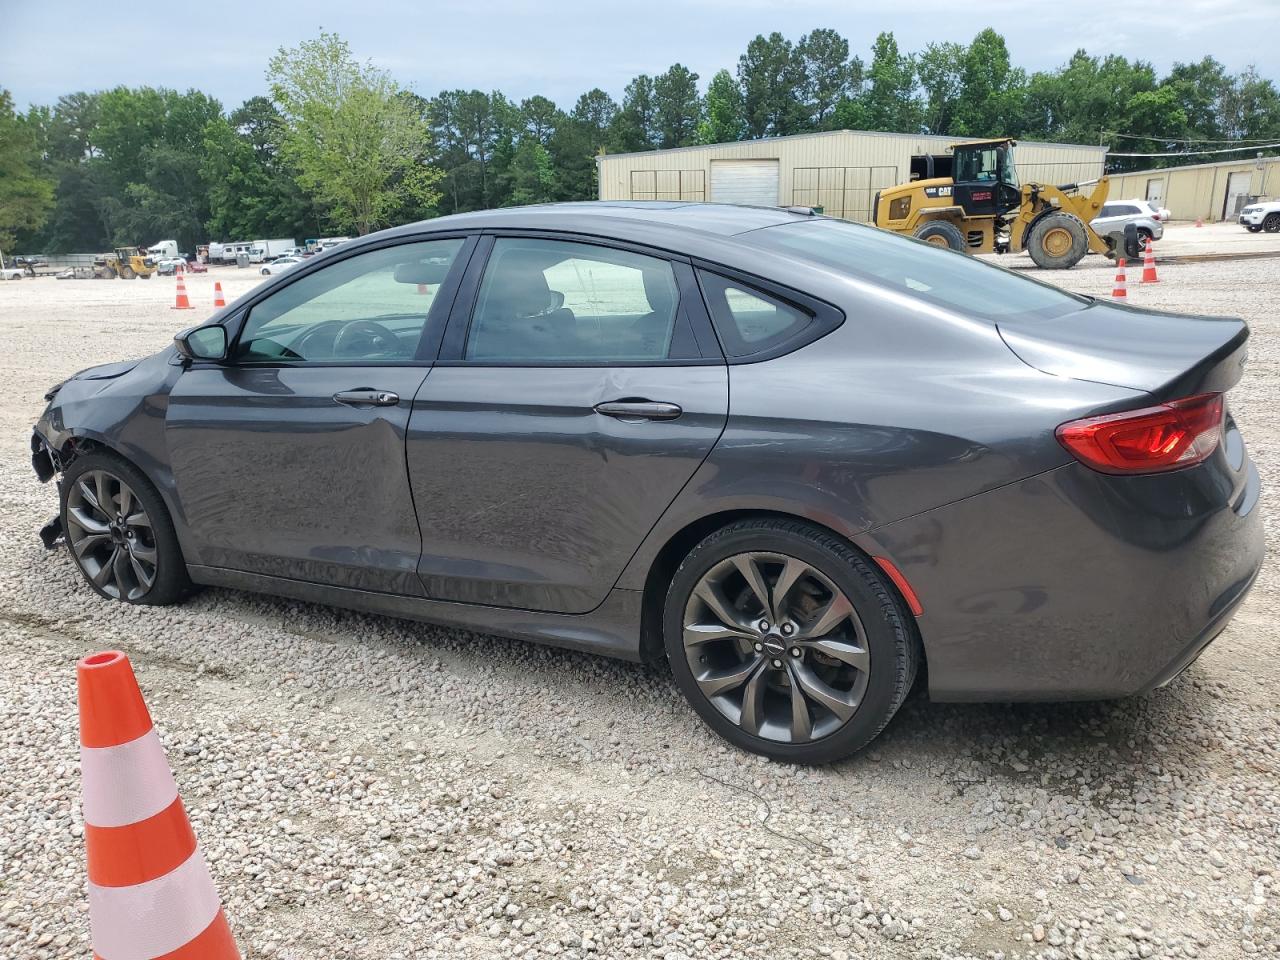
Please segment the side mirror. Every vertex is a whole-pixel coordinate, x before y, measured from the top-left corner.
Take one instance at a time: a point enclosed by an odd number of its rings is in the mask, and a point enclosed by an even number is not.
[[[175,335],[174,340],[175,346],[180,355],[187,360],[207,360],[216,361],[225,359],[228,346],[227,329],[219,324],[210,324],[203,326],[190,328]]]

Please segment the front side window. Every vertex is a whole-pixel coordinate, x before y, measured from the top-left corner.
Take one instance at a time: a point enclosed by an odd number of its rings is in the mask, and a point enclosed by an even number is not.
[[[477,362],[587,363],[652,362],[675,358],[682,352],[677,346],[678,288],[671,264],[659,258],[585,243],[527,238],[500,238],[495,241],[479,291],[466,342],[465,359]]]
[[[238,344],[235,358],[245,362],[368,361],[394,362],[413,359],[436,294],[464,242],[460,239],[443,239],[386,247],[342,260],[299,279],[253,306]]]

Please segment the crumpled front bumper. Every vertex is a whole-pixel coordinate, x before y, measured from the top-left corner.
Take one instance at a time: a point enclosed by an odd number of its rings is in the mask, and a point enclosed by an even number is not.
[[[32,432],[30,444],[32,452],[31,460],[34,471],[41,483],[46,483],[56,475],[61,469],[60,460],[56,452],[37,429]]]

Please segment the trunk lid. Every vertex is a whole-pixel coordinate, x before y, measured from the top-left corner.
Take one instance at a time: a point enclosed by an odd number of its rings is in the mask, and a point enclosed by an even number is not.
[[[1009,349],[1031,367],[1055,376],[1097,382],[1146,392],[1161,401],[1207,392],[1226,392],[1240,379],[1247,352],[1248,326],[1240,319],[1166,313],[1095,301],[1084,308],[1056,318],[1020,317],[1000,320],[996,327]]]

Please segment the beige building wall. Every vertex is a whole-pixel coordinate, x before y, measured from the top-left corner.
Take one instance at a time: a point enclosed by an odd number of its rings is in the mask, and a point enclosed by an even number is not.
[[[944,154],[957,138],[853,131],[836,131],[751,141],[598,157],[600,200],[652,199],[657,200],[712,200],[712,167],[718,161],[771,160],[778,163],[777,205],[822,206],[828,214],[859,220],[868,220],[875,191],[908,180],[912,155]],[[1105,152],[1101,147],[1023,142],[1018,145],[1017,162],[1021,178],[1063,183],[1100,176]]]
[[[1280,156],[1261,160],[1229,161],[1114,175],[1111,183],[1110,198],[1114,200],[1131,199],[1149,199],[1153,191],[1159,190],[1163,206],[1168,207],[1174,220],[1193,220],[1198,218],[1208,221],[1223,220],[1232,173],[1249,175],[1248,194],[1272,199],[1280,197]],[[1233,211],[1226,211],[1229,218],[1233,218]]]

